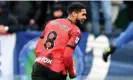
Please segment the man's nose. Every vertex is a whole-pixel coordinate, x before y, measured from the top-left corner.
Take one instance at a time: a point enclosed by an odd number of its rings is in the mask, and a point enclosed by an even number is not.
[[[87,19],[85,15],[84,18],[85,19]]]

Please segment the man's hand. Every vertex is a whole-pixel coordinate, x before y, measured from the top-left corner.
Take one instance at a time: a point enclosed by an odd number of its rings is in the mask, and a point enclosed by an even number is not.
[[[76,70],[75,70],[71,73],[73,74],[69,73],[70,80],[71,79],[76,78],[77,74],[76,75]]]
[[[103,54],[103,59],[106,63],[108,60],[109,55],[113,54],[116,48],[114,46],[110,46],[109,48],[108,46]]]

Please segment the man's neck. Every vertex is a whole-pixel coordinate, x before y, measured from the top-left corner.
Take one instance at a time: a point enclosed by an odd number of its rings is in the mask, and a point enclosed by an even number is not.
[[[69,19],[72,23],[76,24],[76,20],[75,22],[74,18],[71,18],[73,17],[69,15],[67,18],[68,18],[68,21]]]

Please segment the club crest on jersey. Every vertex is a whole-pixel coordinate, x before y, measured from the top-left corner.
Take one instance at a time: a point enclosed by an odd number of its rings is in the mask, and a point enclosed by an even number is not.
[[[78,37],[76,37],[75,42],[76,45],[79,41],[81,39]]]

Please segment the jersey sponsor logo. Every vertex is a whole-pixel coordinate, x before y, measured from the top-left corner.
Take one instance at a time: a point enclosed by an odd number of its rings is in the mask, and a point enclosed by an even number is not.
[[[36,62],[42,62],[50,64],[52,64],[52,60],[49,59],[45,57],[40,58],[42,57],[38,57],[35,61]]]
[[[76,37],[75,42],[76,45],[79,41],[81,39],[78,37]]]

